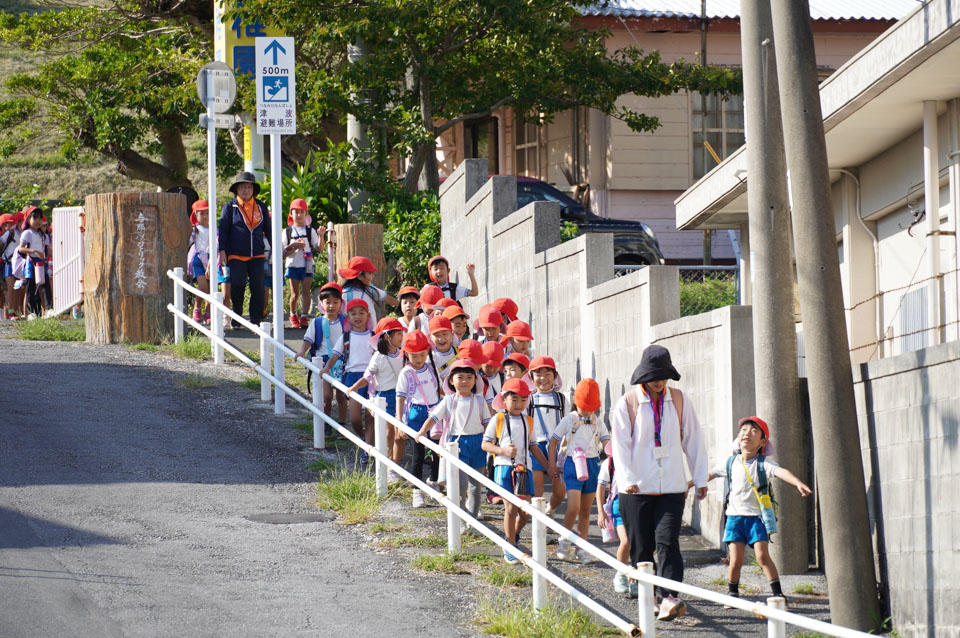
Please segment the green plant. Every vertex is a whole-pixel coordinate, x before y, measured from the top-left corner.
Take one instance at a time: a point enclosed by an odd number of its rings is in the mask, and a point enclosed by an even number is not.
[[[312,151],[308,152],[302,163],[298,163],[294,169],[283,169],[281,179],[282,197],[285,211],[292,199],[303,198],[307,203],[313,226],[319,229],[324,229],[329,221],[336,224],[348,222],[347,201],[351,182],[355,180],[353,168],[350,157],[350,146],[347,142],[336,144],[327,139],[327,150],[322,152]],[[270,201],[272,184],[267,179],[263,185],[260,197],[264,201]]]
[[[495,565],[485,576],[486,580],[495,585],[502,586],[524,587],[528,586],[532,586],[532,572],[527,569],[517,569],[509,566]]]
[[[419,536],[414,536],[402,534],[382,540],[379,544],[382,548],[393,549],[404,547],[414,547],[438,549],[446,546],[446,537],[439,534],[434,534]]]
[[[130,346],[132,350],[155,352],[159,351],[159,346],[155,344],[140,342],[142,343],[137,343]]]
[[[487,566],[495,560],[487,554],[477,553],[468,554],[464,553],[452,553],[448,552],[443,554],[435,554],[418,556],[411,562],[414,566],[424,571],[452,574],[465,574],[470,572],[461,566],[461,563],[470,563],[480,566]]]
[[[290,426],[290,427],[304,433],[312,434],[313,430],[313,424],[312,420],[302,420],[294,422]]]
[[[703,281],[680,281],[680,304],[681,316],[686,316],[698,314],[723,307],[736,304],[736,281],[732,279],[707,279]]]
[[[815,589],[813,585],[809,583],[799,583],[794,586],[793,592],[797,594],[807,595],[811,595],[816,593]]]
[[[209,342],[203,337],[195,333],[189,333],[178,343],[174,343],[171,347],[171,352],[176,356],[183,358],[192,359],[201,361],[211,359],[211,350]]]
[[[728,582],[727,578],[717,578],[710,581],[706,584],[713,586],[720,587],[726,587]]]
[[[321,458],[319,458],[307,466],[307,469],[312,472],[316,472],[321,473],[328,472],[336,467],[336,464]]]
[[[219,383],[216,379],[198,374],[191,374],[179,380],[179,384],[183,387],[189,389],[203,389],[212,387],[217,385]]]
[[[499,600],[481,599],[479,606],[476,622],[485,634],[505,636],[511,638],[593,638],[597,636],[617,636],[621,633],[615,628],[597,623],[591,616],[579,609],[551,605],[539,611],[534,610],[531,604],[515,600]]]
[[[425,285],[429,281],[425,265],[431,256],[439,253],[440,243],[440,222],[439,199],[433,191],[424,191],[412,194],[397,190],[391,198],[378,202],[372,202],[367,211],[375,219],[380,218],[384,226],[384,249],[388,260],[394,263],[398,279],[405,284],[419,286]]]
[[[318,505],[337,512],[344,524],[355,524],[367,522],[377,514],[383,501],[377,496],[375,478],[371,473],[357,470],[351,466],[341,465],[337,469],[326,476],[318,483],[316,489]]]
[[[399,523],[378,521],[373,523],[370,527],[370,532],[374,534],[387,533],[396,533],[405,529],[405,526]]]
[[[27,321],[19,321],[14,324],[18,339],[40,341],[66,341],[71,342],[84,341],[86,337],[83,322],[71,320],[64,321],[54,318],[46,318]]]
[[[242,386],[247,389],[252,390],[259,390],[261,386],[261,382],[259,377],[246,377],[242,382]]]
[[[564,242],[574,238],[579,234],[579,227],[574,223],[570,221],[564,221],[562,224],[560,234],[561,242]]]
[[[40,185],[35,183],[22,189],[8,188],[0,191],[0,214],[8,213],[13,214],[22,210],[36,200],[40,189]]]
[[[446,519],[446,508],[425,508],[423,509],[417,509],[412,511],[411,514],[416,517],[434,519]]]

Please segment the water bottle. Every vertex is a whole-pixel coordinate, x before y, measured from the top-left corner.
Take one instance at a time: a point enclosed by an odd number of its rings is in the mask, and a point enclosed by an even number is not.
[[[606,515],[605,520],[606,524],[601,530],[602,542],[606,543],[617,539],[617,536],[613,521],[613,514],[612,507],[613,499],[608,499],[606,503],[602,506]]]
[[[577,479],[580,481],[585,481],[589,479],[589,471],[585,451],[579,447],[574,449],[573,459],[577,475]]]
[[[760,498],[761,519],[766,529],[768,536],[771,536],[777,532],[777,523],[772,501],[769,495],[762,495]]]

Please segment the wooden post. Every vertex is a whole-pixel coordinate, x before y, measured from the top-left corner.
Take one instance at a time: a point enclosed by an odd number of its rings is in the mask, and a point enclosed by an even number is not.
[[[173,333],[173,319],[166,306],[173,298],[173,283],[166,275],[167,269],[185,266],[191,229],[186,210],[186,200],[183,195],[168,193],[131,193],[90,194],[85,200],[86,229],[85,240],[84,293],[87,341],[93,343],[141,342],[158,343]]]
[[[336,241],[336,248],[335,252],[337,269],[345,267],[351,257],[358,256],[364,256],[370,259],[378,270],[374,275],[373,284],[382,289],[386,287],[387,280],[386,265],[383,246],[383,226],[379,224],[338,224],[334,226]],[[384,317],[384,310],[381,304],[377,304],[377,317]],[[344,279],[338,276],[337,281],[343,285]]]

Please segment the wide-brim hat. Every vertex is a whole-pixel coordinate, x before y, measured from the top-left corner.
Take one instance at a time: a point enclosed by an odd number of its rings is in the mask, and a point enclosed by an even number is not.
[[[239,173],[229,188],[229,191],[236,195],[238,186],[243,183],[251,183],[254,187],[254,197],[258,196],[261,190],[261,186],[257,182],[256,176],[252,172],[244,171]]]
[[[650,382],[671,379],[679,382],[681,376],[673,365],[669,351],[661,345],[651,345],[644,349],[640,363],[634,371],[630,383],[636,385]]]
[[[467,370],[471,372],[477,377],[479,377],[478,368],[469,359],[457,359],[450,364],[447,378],[445,383],[452,393],[456,394],[456,390],[452,382],[453,375],[459,370]],[[474,393],[479,393],[479,383],[477,383]]]
[[[348,262],[347,267],[338,269],[338,274],[346,280],[357,278],[361,272],[377,272],[377,269],[369,258],[362,256],[353,256]]]

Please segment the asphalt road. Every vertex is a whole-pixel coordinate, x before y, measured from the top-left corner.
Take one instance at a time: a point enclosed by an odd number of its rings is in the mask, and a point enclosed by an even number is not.
[[[410,578],[408,568],[365,548],[356,533],[332,522],[332,515],[312,508],[313,482],[294,429],[255,402],[255,394],[231,382],[200,390],[182,386],[183,377],[200,364],[180,362],[172,370],[153,366],[157,356],[124,348],[5,340],[0,343],[3,428],[0,450],[0,633],[4,638],[59,636],[342,636],[346,635],[457,636],[474,633],[457,609],[469,609],[455,593]],[[434,613],[437,606],[454,611],[453,616]],[[262,521],[300,521],[271,525]]]

